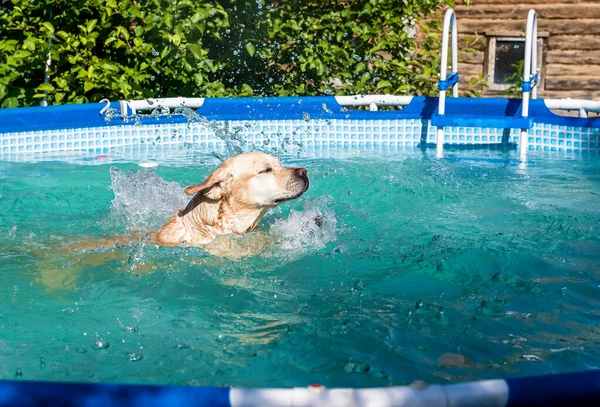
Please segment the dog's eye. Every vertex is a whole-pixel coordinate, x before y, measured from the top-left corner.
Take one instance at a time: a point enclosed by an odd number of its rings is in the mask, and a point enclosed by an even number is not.
[[[264,173],[268,173],[272,172],[272,168],[268,167],[270,168],[266,168],[258,173],[260,173],[260,174]]]

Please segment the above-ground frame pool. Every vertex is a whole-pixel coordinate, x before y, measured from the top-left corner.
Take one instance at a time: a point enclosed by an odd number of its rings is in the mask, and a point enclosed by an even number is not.
[[[391,104],[389,97],[354,97],[337,99],[333,97],[159,100],[0,110],[0,350],[0,400],[40,403],[39,396],[59,404],[65,394],[78,405],[87,397],[106,401],[117,394],[132,402],[194,400],[200,405],[293,405],[319,405],[325,396],[330,404],[378,400],[392,405],[409,400],[495,400],[497,405],[533,405],[532,387],[560,401],[592,397],[599,383],[594,371],[600,363],[598,301],[600,290],[600,214],[597,203],[600,192],[600,119],[556,116],[542,100],[531,100],[526,159],[518,150],[521,129],[511,129],[511,119],[520,116],[521,100],[448,98],[445,115],[472,126],[445,126],[443,155],[435,145],[437,98],[401,98],[402,109],[370,111],[354,109],[352,105]],[[274,240],[261,254],[239,261],[221,259],[194,247],[162,248],[143,243],[109,249],[73,252],[67,249],[78,241],[155,229],[188,200],[182,187],[201,181],[226,157],[248,150],[266,151],[281,158],[284,165],[307,167],[312,186],[302,197],[271,210],[260,224]],[[33,381],[205,387],[141,387],[37,385]],[[262,393],[242,388],[305,388],[315,382],[328,388],[358,388],[330,393],[320,387]],[[516,378],[579,371],[585,376],[552,376],[535,380]],[[428,389],[401,387],[417,380],[432,384]]]
[[[456,98],[458,78],[456,20],[450,9],[444,19],[439,98],[382,96],[222,99],[162,99],[0,110],[0,406],[101,405],[296,406],[470,406],[597,405],[600,392],[599,364],[600,218],[597,201],[600,193],[600,119],[587,117],[600,111],[600,102],[569,100],[536,100],[536,14],[528,12],[521,100]],[[182,188],[202,181],[224,159],[244,151],[265,151],[280,158],[284,165],[306,167],[312,184],[303,196],[271,210],[260,223],[269,243],[261,252],[234,262],[195,247],[164,248],[145,242],[73,250],[80,243],[156,230],[187,200]],[[253,234],[228,238],[227,245],[252,245]],[[452,70],[446,75],[449,37],[452,41]],[[554,111],[575,110],[580,117],[564,117]]]

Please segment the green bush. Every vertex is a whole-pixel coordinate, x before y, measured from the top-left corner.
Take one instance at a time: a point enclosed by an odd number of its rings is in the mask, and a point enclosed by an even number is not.
[[[423,26],[423,37],[417,46],[414,35],[407,28],[447,4],[453,5],[452,0],[305,0],[301,1],[235,0],[14,0],[0,4],[0,106],[5,107],[34,105],[46,96],[50,104],[91,102],[106,98],[113,100],[153,97],[185,96],[190,97],[350,94],[365,93],[430,94],[435,87],[439,65],[439,19],[433,19]],[[52,62],[45,71],[49,53]]]

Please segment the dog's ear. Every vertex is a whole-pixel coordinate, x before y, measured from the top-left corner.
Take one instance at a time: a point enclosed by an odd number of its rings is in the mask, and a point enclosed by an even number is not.
[[[184,189],[184,193],[187,195],[191,195],[199,193],[203,193],[208,198],[212,200],[219,200],[223,195],[225,184],[232,176],[230,169],[226,167],[220,167],[208,176],[206,180],[199,184],[189,186]]]

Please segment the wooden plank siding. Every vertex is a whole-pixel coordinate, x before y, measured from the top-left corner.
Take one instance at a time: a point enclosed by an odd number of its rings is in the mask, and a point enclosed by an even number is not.
[[[467,38],[481,38],[475,46],[469,46],[475,50],[469,53],[462,51],[459,55],[459,72],[461,76],[461,84],[466,84],[472,78],[480,74],[487,75],[487,39],[493,36],[514,37],[524,37],[528,10],[534,8],[538,17],[538,33],[541,33],[543,56],[542,74],[543,81],[538,89],[538,97],[560,98],[565,97],[591,99],[600,99],[600,0],[472,0],[470,5],[457,5],[455,9],[457,19],[459,38],[459,50],[466,48]],[[487,90],[486,95],[497,95],[499,91]],[[443,13],[434,17],[443,20]]]

